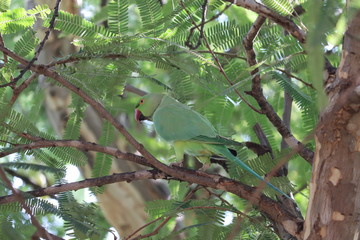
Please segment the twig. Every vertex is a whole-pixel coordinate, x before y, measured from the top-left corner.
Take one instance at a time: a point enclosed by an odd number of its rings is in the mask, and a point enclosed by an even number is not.
[[[37,230],[41,237],[51,240],[56,239],[51,235],[43,228],[39,222],[33,214],[30,208],[25,202],[25,200],[22,195],[21,192],[13,187],[9,179],[7,178],[3,168],[0,165],[0,177],[2,180],[13,193],[14,196],[21,205],[22,207],[30,217],[32,223]],[[62,238],[57,238],[60,239]]]
[[[147,238],[155,235],[159,232],[161,228],[165,226],[165,224],[173,217],[166,217],[166,218],[156,229],[149,233],[144,235],[140,235],[132,239],[133,240],[137,240]]]
[[[207,48],[210,52],[215,61],[216,62],[221,74],[224,76],[228,83],[232,86],[234,85],[230,79],[229,79],[224,70],[219,60],[215,54],[212,50],[205,36],[203,36],[204,41]],[[250,108],[259,113],[263,113],[261,111],[257,109],[253,106],[241,95],[239,91],[235,88],[234,90],[239,97],[247,104]],[[182,1],[180,3],[191,19],[192,20],[192,24],[200,30],[196,24],[188,10],[186,8]]]
[[[300,193],[301,195],[301,192],[307,188],[308,186],[308,184],[306,183],[304,184],[298,189],[293,193],[294,196]]]
[[[32,181],[26,176],[20,174],[15,171],[8,168],[3,168],[5,172],[9,174],[14,177],[20,178],[25,184],[32,186],[33,189],[38,189],[42,187],[36,183],[35,183]]]
[[[169,175],[180,180],[230,192],[233,193],[257,206],[260,211],[263,211],[274,219],[282,224],[286,223],[288,227],[289,232],[295,236],[298,234],[297,225],[302,225],[303,221],[300,221],[295,217],[283,209],[280,204],[262,194],[257,197],[253,197],[254,188],[248,186],[233,180],[223,177],[212,178],[204,176],[197,175],[195,171],[184,169],[172,168],[160,162],[139,143],[104,107],[102,104],[96,101],[86,94],[83,90],[69,82],[53,70],[41,65],[34,65],[29,68],[33,71],[53,79],[76,94],[92,107],[98,113],[100,117],[106,120],[115,127],[116,130],[120,132],[131,145],[144,156],[149,164]],[[3,46],[0,46],[0,50],[15,60],[22,64],[26,65],[29,62]]]
[[[4,157],[17,152],[21,151],[41,148],[58,147],[71,147],[76,148],[80,150],[89,151],[101,152],[121,159],[126,159],[142,165],[151,167],[152,165],[147,162],[143,157],[130,153],[124,153],[116,148],[105,146],[100,145],[93,143],[81,141],[73,140],[40,140],[36,137],[32,137],[31,135],[23,133],[15,133],[23,137],[36,142],[25,144],[17,145],[9,149],[6,149],[0,152],[0,158]]]
[[[189,34],[185,43],[185,46],[188,46],[190,50],[191,49],[193,50],[198,48],[201,44],[201,40],[203,39],[204,33],[204,26],[208,23],[215,20],[216,19],[224,13],[227,9],[233,5],[232,3],[228,4],[224,9],[209,19],[210,20],[205,21],[208,4],[208,0],[204,0],[204,3],[202,7],[203,8],[201,24],[193,26],[190,30]],[[192,36],[195,29],[200,27],[200,31],[199,29],[200,35],[197,43],[194,47],[190,42],[190,40]]]
[[[226,5],[224,9],[223,10],[219,12],[208,20],[203,23],[200,24],[204,24],[204,25],[210,22],[215,20],[223,14],[224,14],[225,11],[230,8],[233,4],[234,3],[229,3],[231,4]]]
[[[0,140],[0,142],[5,143],[11,145],[16,146],[17,144],[4,140]]]
[[[171,216],[169,216],[165,218],[165,219],[156,229],[149,233],[144,235],[139,235],[136,237],[131,240],[136,240],[146,238],[157,234],[160,229],[173,217]],[[137,233],[146,227],[164,218],[166,216],[161,216],[156,219],[144,225],[136,230],[130,235],[125,238],[125,240],[128,240]],[[199,188],[202,188],[199,186],[197,186],[188,193],[185,197],[183,201],[188,201],[195,193]],[[180,206],[175,209],[178,209],[182,206]]]
[[[127,56],[123,54],[116,54],[110,53],[112,54],[102,55],[101,56],[101,57],[94,56],[88,57],[90,56],[73,56],[55,61],[54,61],[51,63],[46,65],[46,67],[53,67],[57,65],[61,65],[69,63],[76,62],[80,61],[93,59],[95,58],[108,59],[127,58]]]
[[[2,35],[0,33],[0,45],[5,46]],[[7,55],[4,54],[4,63],[7,63],[8,62]]]
[[[225,199],[222,197],[220,196],[223,194],[217,194],[213,192],[206,188],[203,188],[211,195],[213,195],[221,200],[221,202],[235,209],[237,209]],[[256,220],[250,216],[243,212],[238,210],[237,210],[232,211],[237,214],[247,218],[252,222],[256,224],[263,224],[263,222]],[[226,210],[229,211],[229,210],[230,209]]]
[[[266,147],[267,151],[268,149],[267,153],[271,153],[269,154],[271,155],[273,159],[274,157],[271,146],[268,140],[268,139],[262,129],[258,122],[253,127],[253,129],[256,135],[260,142],[260,145]]]
[[[129,239],[134,235],[150,225],[166,217],[164,216],[160,216],[162,217],[159,217],[145,224],[139,228],[135,230],[132,234],[124,238],[124,240],[128,240]]]
[[[10,101],[10,105],[14,104],[21,92],[29,86],[29,85],[38,75],[37,73],[33,73],[32,75],[19,86],[14,88],[13,93],[13,95]]]
[[[218,194],[213,192],[207,188],[203,188],[210,194],[208,195],[212,195],[220,199],[220,201],[228,206],[233,208],[236,209],[233,205],[221,196],[224,193]],[[251,218],[245,214],[245,213],[238,211],[237,213],[248,217]]]
[[[47,41],[50,34],[53,29],[54,29],[55,25],[55,21],[58,16],[59,8],[59,7],[61,0],[57,0],[57,1],[54,8],[54,13],[51,20],[50,21],[49,27],[45,33],[45,35],[43,39],[40,43],[38,48],[34,56],[22,70],[21,70],[19,75],[14,79],[8,83],[0,85],[0,88],[13,85],[17,83],[31,67],[37,60],[40,54],[40,53],[45,45],[46,40]]]
[[[143,96],[147,94],[148,93],[144,91],[129,84],[126,84],[124,89],[125,91],[134,93],[140,96]]]
[[[311,88],[314,89],[316,88],[310,83],[306,82],[297,76],[283,69],[279,68],[273,68],[276,70],[281,72],[285,74],[289,77],[294,79],[300,82],[306,86]],[[239,55],[235,53],[220,52],[212,51],[217,55],[218,55],[226,57],[241,59],[242,60],[247,61],[247,58],[239,56]],[[210,51],[206,50],[200,50],[195,52],[199,53],[211,53]],[[269,64],[263,63],[264,66],[272,68],[273,66]],[[175,51],[177,52],[173,52],[170,54],[179,53],[184,53],[184,51]],[[169,55],[168,53],[166,54],[162,54],[165,55]],[[300,53],[305,53],[303,52],[302,52]],[[294,56],[294,55],[295,54],[291,55]]]
[[[196,25],[190,29],[190,32],[185,42],[185,46],[189,47],[189,49],[193,50],[198,48],[201,44],[201,42],[204,36],[204,28],[205,24],[206,16],[208,5],[208,0],[204,0],[204,2],[202,6],[202,15],[201,24],[198,25],[194,24]],[[193,34],[195,29],[198,29],[200,35],[196,44],[197,45],[192,45],[191,42],[191,38]],[[181,0],[181,4],[184,5],[182,1]]]
[[[241,7],[245,8],[257,13],[261,16],[269,19],[278,24],[282,27],[287,31],[301,43],[305,43],[306,37],[306,36],[305,32],[301,29],[290,19],[275,12],[263,5],[253,0],[225,0],[225,1],[233,3],[238,6]]]
[[[284,109],[282,117],[282,119],[286,127],[290,130],[290,126],[292,109],[293,98],[291,96],[285,89],[284,92]],[[282,138],[281,147],[283,149],[287,148],[288,146],[284,138]],[[287,79],[287,81],[291,81],[291,79]]]
[[[38,197],[55,195],[56,194],[69,191],[75,191],[81,189],[90,187],[101,186],[118,182],[129,182],[137,180],[154,179],[166,179],[171,178],[164,173],[162,173],[157,170],[141,170],[143,171],[120,173],[115,173],[111,175],[95,178],[86,179],[84,180],[71,183],[61,184],[49,187],[37,189],[31,191],[25,192],[26,196]],[[4,204],[19,201],[19,200],[16,194],[5,196],[0,197],[0,204]]]
[[[250,74],[254,76],[252,80],[252,91],[247,93],[255,98],[262,111],[267,117],[271,123],[275,126],[286,142],[291,148],[296,150],[305,160],[312,164],[314,154],[311,150],[307,148],[299,141],[294,137],[281,119],[276,113],[270,104],[267,100],[263,93],[261,85],[261,79],[259,74],[259,69],[255,68]],[[253,41],[265,20],[265,17],[259,16],[256,20],[246,36],[243,41],[243,43],[246,53],[249,66],[253,66],[257,65],[256,56],[255,52],[253,48]]]

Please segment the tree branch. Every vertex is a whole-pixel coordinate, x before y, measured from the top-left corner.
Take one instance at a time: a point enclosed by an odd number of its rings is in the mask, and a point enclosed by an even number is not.
[[[186,169],[172,168],[160,162],[139,143],[104,107],[101,103],[97,102],[89,96],[80,88],[69,82],[53,70],[48,68],[43,65],[37,65],[33,64],[30,69],[33,71],[53,79],[76,94],[91,106],[92,106],[99,116],[108,121],[123,135],[128,142],[134,146],[136,150],[140,152],[146,159],[148,163],[168,175],[180,180],[198,184],[213,188],[227,191],[233,193],[238,196],[249,201],[258,207],[260,211],[264,211],[276,221],[284,225],[288,232],[296,236],[302,227],[302,222],[284,209],[281,204],[269,198],[262,194],[254,194],[256,189],[230,179],[216,175],[216,177],[211,178],[207,176],[197,174],[197,172]],[[28,64],[27,60],[22,58],[3,46],[0,46],[0,51],[2,51],[15,60],[23,64]]]
[[[151,236],[156,235],[159,231],[173,216],[168,216],[164,215],[144,225],[136,230],[130,235],[124,238],[124,240],[136,240],[150,237]],[[144,235],[139,235],[131,239],[131,237],[146,227],[159,220],[163,219],[165,216],[166,218],[156,229],[149,233]],[[187,194],[183,200],[183,202],[185,202],[189,200],[196,192],[199,188],[199,186],[197,186],[197,187],[193,189]],[[181,205],[180,206],[175,209],[179,209]]]
[[[252,76],[254,76],[252,80],[252,90],[248,94],[254,97],[263,112],[274,126],[275,126],[286,142],[291,148],[296,150],[305,160],[312,164],[314,154],[311,150],[307,148],[299,141],[295,138],[278,115],[276,113],[265,97],[261,85],[261,79],[259,73],[259,69],[255,68],[251,73]],[[265,20],[265,17],[259,16],[256,20],[245,38],[244,37],[243,43],[246,53],[247,59],[249,66],[253,66],[257,65],[256,55],[253,46],[253,41]]]
[[[203,35],[204,42],[206,47],[209,51],[214,59],[220,72],[224,77],[229,84],[231,86],[235,85],[234,84],[228,77],[225,72],[219,60],[215,54],[212,50],[209,43],[208,42],[206,37],[204,36]],[[261,111],[257,109],[248,102],[236,88],[234,88],[235,93],[239,96],[242,101],[247,104],[250,108],[259,113],[261,113]],[[186,7],[182,1],[180,1],[180,3],[188,15],[191,20],[193,25],[199,30],[197,31],[201,31],[201,30],[194,20],[192,16],[188,10],[187,11]]]
[[[13,170],[5,167],[3,167],[4,171],[10,175],[14,177],[20,178],[24,183],[30,186],[34,189],[38,189],[42,187],[41,186],[31,180],[30,179],[28,176],[23,176],[25,175],[20,174]]]
[[[43,39],[40,43],[38,48],[36,51],[34,56],[20,72],[20,74],[14,79],[10,82],[2,85],[0,85],[0,88],[8,86],[13,85],[17,82],[18,82],[37,60],[40,54],[40,53],[45,45],[46,40],[47,41],[50,34],[53,29],[54,29],[55,25],[55,21],[58,16],[59,8],[61,0],[57,0],[57,1],[54,8],[54,13],[51,19],[49,24],[49,28],[47,30]]]
[[[225,0],[225,1],[233,3],[238,6],[241,7],[248,9],[256,13],[265,18],[268,18],[282,27],[287,31],[301,43],[305,43],[306,37],[306,36],[305,32],[301,29],[289,18],[283,16],[275,12],[263,5],[253,0]]]
[[[116,148],[105,146],[99,145],[95,143],[73,140],[46,140],[42,139],[40,140],[33,137],[29,137],[29,135],[24,135],[18,134],[30,140],[34,141],[33,143],[17,145],[9,149],[6,149],[0,152],[0,158],[4,157],[17,152],[27,150],[35,149],[39,148],[58,147],[71,147],[79,149],[79,150],[101,152],[113,156],[117,158],[124,159],[146,166],[151,167],[153,166],[147,162],[145,158],[131,153],[124,153]]]
[[[143,96],[147,94],[148,93],[144,91],[129,84],[126,84],[124,88],[125,91],[130,92],[131,92],[140,96]]]
[[[90,56],[92,57],[84,56],[72,56],[70,57],[55,61],[45,66],[48,67],[53,67],[57,65],[61,65],[65,64],[70,63],[87,60],[93,59],[95,58],[96,60],[96,56]],[[127,56],[123,54],[108,54],[106,55],[102,55],[98,58],[105,59],[112,59],[123,58],[127,58]]]
[[[38,189],[26,192],[25,193],[26,196],[40,197],[45,196],[54,195],[63,192],[71,191],[75,191],[81,189],[90,187],[101,186],[118,182],[125,182],[123,181],[130,182],[135,180],[154,179],[168,179],[169,177],[164,173],[162,173],[157,170],[142,170],[144,171],[121,173],[115,173],[111,175],[95,178],[88,179],[76,182],[56,185],[54,186],[43,188]],[[12,194],[13,195],[4,196],[0,197],[0,204],[4,204],[19,201],[16,195]]]
[[[20,203],[22,207],[25,211],[30,217],[32,225],[36,228],[41,237],[46,238],[44,239],[54,240],[63,239],[54,235],[50,235],[46,230],[40,223],[33,214],[31,209],[26,203],[21,191],[18,190],[13,187],[9,179],[7,178],[3,168],[0,165],[0,177],[2,180],[13,193],[13,195],[14,199]]]
[[[19,86],[14,88],[13,92],[13,96],[12,96],[10,101],[10,105],[14,104],[17,99],[23,90],[25,90],[29,85],[38,75],[37,73],[34,73],[20,85]]]
[[[189,34],[186,41],[185,42],[185,46],[189,47],[189,49],[193,50],[198,48],[201,44],[201,42],[204,36],[204,28],[206,20],[206,17],[208,5],[208,0],[204,0],[204,2],[202,6],[202,14],[201,23],[198,25],[195,23],[193,27],[189,30]],[[195,29],[198,29],[199,31],[200,36],[199,37],[196,44],[194,45],[192,45],[191,40],[191,36],[192,38]],[[184,8],[184,5],[182,1],[181,3]]]

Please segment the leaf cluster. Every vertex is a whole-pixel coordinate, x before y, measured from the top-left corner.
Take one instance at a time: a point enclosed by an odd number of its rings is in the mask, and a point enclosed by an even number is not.
[[[240,141],[260,142],[252,129],[256,122],[262,127],[274,155],[255,156],[249,149],[238,149],[238,156],[262,176],[272,170],[277,163],[285,158],[296,159],[288,164],[291,171],[308,171],[308,167],[298,164],[300,156],[289,156],[289,151],[281,148],[281,137],[265,115],[256,113],[249,105],[258,110],[258,103],[247,93],[251,91],[254,67],[248,67],[242,41],[252,26],[251,14],[238,15],[236,5],[219,15],[226,5],[220,0],[209,1],[206,24],[202,20],[204,0],[171,1],[163,5],[159,0],[112,0],[90,20],[61,10],[55,20],[55,29],[63,37],[73,38],[72,46],[78,50],[72,54],[56,56],[48,63],[56,72],[104,106],[114,116],[131,115],[136,101],[134,94],[125,91],[126,86],[130,85],[148,92],[164,92],[187,104],[210,120],[221,135]],[[306,139],[315,128],[319,114],[318,91],[314,89],[308,71],[308,59],[307,49],[273,22],[267,21],[255,39],[254,44],[262,86],[265,96],[279,116],[284,112],[284,92],[293,98],[291,129],[293,134],[300,139]],[[155,236],[160,239],[169,239],[184,232],[189,239],[226,239],[238,226],[238,219],[243,226],[235,235],[239,239],[276,239],[275,235],[257,210],[253,209],[245,216],[240,212],[245,209],[243,201],[226,193],[224,197],[232,204],[227,204],[215,195],[184,200],[189,192],[186,183],[171,182],[172,199],[168,200],[159,200],[148,203],[147,210],[152,219],[170,218],[169,224]],[[37,82],[32,82],[15,104],[9,104],[13,92],[8,88],[0,88],[0,144],[2,153],[33,141],[29,136],[47,140],[66,139],[81,140],[81,125],[85,118],[88,106],[76,94],[72,94],[70,108],[62,136],[57,136],[52,129],[43,106],[44,96],[37,86]],[[71,193],[67,192],[56,197],[57,206],[46,200],[28,198],[27,203],[36,215],[60,217],[65,224],[64,230],[76,239],[99,239],[104,236],[107,226],[100,226],[95,223],[101,216],[93,204],[80,204]],[[54,13],[47,5],[39,5],[29,11],[22,8],[10,9],[10,0],[0,1],[0,31],[4,38],[5,44],[21,57],[28,59],[32,57],[40,41],[32,28],[38,18],[43,28],[48,28]],[[50,183],[63,182],[67,165],[84,166],[87,162],[87,157],[83,152],[70,148],[23,149],[1,161],[2,168],[45,176]],[[23,228],[27,237],[34,230],[21,211],[20,204],[0,205],[0,236],[18,237],[18,229]],[[174,158],[174,154],[168,145],[139,129],[134,121],[127,121],[126,125],[130,132],[161,160],[165,162]],[[110,174],[113,158],[97,152],[91,173],[94,178]],[[283,177],[272,178],[270,182],[285,192],[290,192],[308,181],[304,176],[293,177],[290,173],[291,178]],[[4,58],[0,72],[0,84],[8,83],[21,72],[16,60]],[[290,17],[294,11],[294,3],[286,0],[265,0],[263,4],[283,16]],[[260,183],[241,169],[229,164],[227,173],[231,178],[256,187]],[[111,124],[103,123],[99,144],[109,146],[117,139],[117,134]],[[315,21],[306,16],[294,16],[294,21],[303,27]],[[203,34],[196,28],[190,37],[189,32],[194,24],[205,24]],[[196,49],[190,51],[185,42],[195,43],[200,39],[201,45]],[[180,218],[191,219],[182,229],[176,228]],[[339,52],[334,49],[332,62],[339,62]],[[198,164],[195,159],[190,158],[187,164],[192,168]],[[266,187],[264,193],[275,199],[274,192]],[[2,185],[0,191],[4,194],[10,194],[9,189]],[[334,34],[330,23],[325,28],[328,34]],[[27,72],[17,85],[21,84],[31,75]],[[315,148],[312,139],[306,143],[309,148]],[[102,193],[102,188],[91,189],[96,194]],[[160,225],[156,224],[145,230],[150,232]],[[51,79],[46,79],[47,84],[58,84]],[[145,126],[153,134],[152,124]],[[326,40],[322,38],[322,44],[326,46]],[[23,186],[24,190],[29,190],[30,186]],[[14,213],[11,217],[7,216],[8,212]],[[259,218],[261,223],[253,222]],[[340,9],[340,5],[332,9]]]

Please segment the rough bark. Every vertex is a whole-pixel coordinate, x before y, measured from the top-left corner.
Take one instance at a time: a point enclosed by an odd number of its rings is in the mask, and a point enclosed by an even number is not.
[[[360,78],[360,11],[357,11],[349,22],[344,38],[342,57],[340,65],[337,71],[336,78],[329,90],[329,104],[323,113],[316,131],[316,149],[313,173],[310,188],[311,193],[305,226],[304,239],[359,239],[360,189]]]

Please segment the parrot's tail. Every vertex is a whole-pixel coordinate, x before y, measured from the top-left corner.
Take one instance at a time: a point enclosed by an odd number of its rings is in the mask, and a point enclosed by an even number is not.
[[[245,170],[252,174],[254,176],[262,181],[263,181],[270,187],[282,195],[283,195],[288,198],[291,199],[289,196],[278,188],[274,186],[274,185],[267,181],[252,169],[243,162],[238,158],[237,157],[232,155],[231,153],[227,148],[223,147],[223,148],[216,146],[213,145],[214,147],[215,152],[217,152],[228,159],[229,160],[235,163]]]

